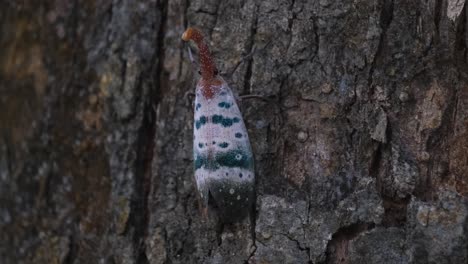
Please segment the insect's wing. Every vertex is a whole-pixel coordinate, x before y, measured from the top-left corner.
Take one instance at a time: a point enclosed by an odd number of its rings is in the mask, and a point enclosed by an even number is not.
[[[246,128],[241,114],[231,90],[224,81],[212,98],[206,98],[200,91],[201,87],[197,88],[195,104],[194,141],[194,165],[196,182],[204,206],[207,207],[210,199],[221,212],[223,218],[231,220],[245,216],[251,206],[254,199],[254,160]]]

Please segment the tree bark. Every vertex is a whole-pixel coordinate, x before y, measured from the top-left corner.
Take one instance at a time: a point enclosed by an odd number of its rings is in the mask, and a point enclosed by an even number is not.
[[[246,0],[240,1],[114,0],[6,1],[0,3],[0,257],[3,263],[468,263],[468,101],[467,10],[465,0],[389,0],[363,1]],[[192,163],[193,112],[184,94],[194,90],[197,76],[180,36],[188,26],[196,26],[204,32],[220,71],[234,91],[242,95],[261,95],[270,100],[246,100],[241,105],[255,155],[257,204],[254,221],[222,226],[213,217],[205,221],[198,210]]]

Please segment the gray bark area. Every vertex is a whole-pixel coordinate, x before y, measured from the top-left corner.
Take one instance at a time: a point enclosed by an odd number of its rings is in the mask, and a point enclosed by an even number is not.
[[[468,258],[468,135],[467,8],[464,0],[360,0],[318,0],[168,1],[96,0],[7,1],[0,3],[0,257],[3,263],[466,263]],[[180,37],[187,26],[196,26],[205,33],[221,73],[237,94],[257,94],[270,98],[268,102],[256,100],[242,101],[242,109],[255,156],[257,200],[253,242],[248,220],[219,229],[215,216],[205,221],[199,213],[192,168],[192,110],[183,96],[194,89],[197,76]],[[254,49],[253,56],[247,58],[236,68],[237,63]]]

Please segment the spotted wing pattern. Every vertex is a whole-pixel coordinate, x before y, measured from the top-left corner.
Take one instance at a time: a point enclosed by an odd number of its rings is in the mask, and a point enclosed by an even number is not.
[[[221,217],[228,221],[233,221],[246,215],[254,199],[254,160],[246,128],[240,111],[231,90],[225,81],[218,77],[221,81],[219,85],[210,88],[214,92],[207,98],[202,92],[206,87],[199,83],[196,90],[194,118],[194,166],[196,183],[205,209],[211,201],[221,213]]]

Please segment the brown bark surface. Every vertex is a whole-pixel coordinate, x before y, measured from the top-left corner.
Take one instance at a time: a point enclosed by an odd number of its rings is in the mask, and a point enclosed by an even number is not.
[[[77,0],[18,1],[6,0],[0,4],[0,263],[468,263],[468,103],[467,8],[464,0],[339,0],[243,0],[239,1],[165,0]],[[205,33],[220,71],[235,92],[242,95],[257,94],[270,99],[242,101],[242,108],[255,156],[257,201],[253,239],[247,221],[220,229],[215,217],[205,222],[198,210],[192,167],[192,111],[185,99],[186,93],[193,90],[198,77],[180,37],[187,26],[196,26]]]

